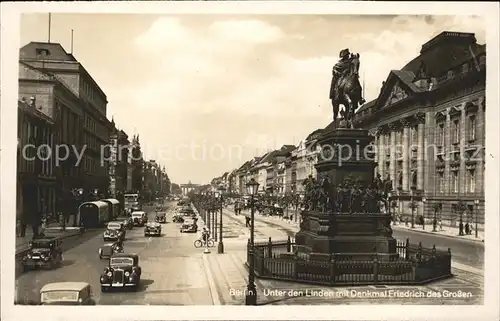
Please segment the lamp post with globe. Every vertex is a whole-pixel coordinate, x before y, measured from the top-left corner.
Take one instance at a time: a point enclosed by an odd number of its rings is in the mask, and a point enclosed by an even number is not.
[[[246,185],[248,194],[251,196],[250,202],[251,210],[250,240],[249,249],[248,247],[249,255],[249,270],[248,283],[247,287],[245,305],[257,305],[257,294],[255,282],[254,259],[254,242],[255,210],[254,197],[257,193],[259,185],[253,177]]]

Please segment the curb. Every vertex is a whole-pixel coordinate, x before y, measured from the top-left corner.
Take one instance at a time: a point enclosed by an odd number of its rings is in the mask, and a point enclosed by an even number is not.
[[[72,233],[67,235],[61,236],[56,237],[56,239],[61,240],[63,240],[71,237],[83,235],[86,233],[84,232],[80,232],[76,233]],[[15,252],[16,257],[27,252],[28,250],[28,248],[27,245],[25,249],[24,247],[18,250],[16,248],[16,254]]]
[[[482,244],[483,244],[484,247],[484,240],[480,239],[473,239],[461,238],[457,236],[443,234],[439,234],[438,232],[425,231],[416,229],[404,228],[403,228],[396,226],[391,226],[392,229],[402,231],[406,230],[420,234],[433,235],[446,238],[458,240],[466,242]]]
[[[202,258],[205,272],[207,280],[209,286],[209,290],[211,295],[213,305],[221,305],[221,302],[217,289],[209,262],[207,256],[208,254],[202,254]]]

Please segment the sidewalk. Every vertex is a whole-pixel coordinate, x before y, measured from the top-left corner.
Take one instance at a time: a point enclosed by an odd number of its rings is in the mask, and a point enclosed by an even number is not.
[[[484,243],[484,232],[480,230],[476,239],[474,232],[470,235],[459,236],[459,227],[443,226],[443,230],[439,230],[439,227],[437,227],[437,231],[433,233],[433,228],[432,224],[430,225],[425,225],[425,231],[421,225],[416,225],[412,229],[410,223],[407,227],[403,222],[399,224],[394,224],[391,226],[393,230],[411,230],[412,232],[430,234],[438,235],[444,237],[459,239],[466,241],[475,242],[480,242]]]
[[[66,230],[62,231],[59,223],[50,223],[44,230],[44,234],[49,237],[55,237],[64,238],[75,235],[80,234],[80,228],[76,227],[66,226]],[[16,236],[16,253],[21,252],[27,249],[30,241],[32,241],[33,233],[31,226],[27,226],[26,233],[24,237]]]
[[[410,230],[416,233],[422,233],[438,235],[444,237],[459,239],[466,241],[473,242],[484,243],[484,231],[479,231],[477,240],[475,236],[474,232],[470,235],[459,236],[459,230],[457,227],[443,226],[442,231],[432,232],[432,225],[426,225],[424,231],[421,225],[416,225],[414,229],[409,226],[411,225],[405,226],[403,222],[396,225],[394,223],[391,227],[395,230],[404,230],[402,229]],[[256,214],[255,218],[257,222],[258,221],[264,221],[279,225],[294,232],[300,231],[299,222],[291,221],[274,216],[264,216]],[[241,216],[250,215],[248,211],[242,211]],[[229,210],[230,212],[234,214],[233,210]]]

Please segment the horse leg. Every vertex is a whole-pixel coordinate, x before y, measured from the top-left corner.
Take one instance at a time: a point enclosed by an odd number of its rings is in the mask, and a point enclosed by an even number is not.
[[[335,101],[332,99],[333,115],[333,122],[335,123],[336,120],[338,116],[339,108],[339,104]]]

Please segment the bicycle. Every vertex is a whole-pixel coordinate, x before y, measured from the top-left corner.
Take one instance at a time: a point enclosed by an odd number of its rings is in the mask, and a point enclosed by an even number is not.
[[[214,247],[215,245],[214,239],[210,238],[206,242],[201,239],[198,239],[194,241],[194,247],[197,248],[201,248],[203,246]]]

